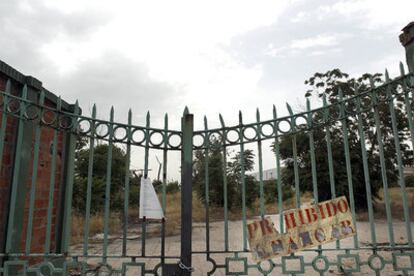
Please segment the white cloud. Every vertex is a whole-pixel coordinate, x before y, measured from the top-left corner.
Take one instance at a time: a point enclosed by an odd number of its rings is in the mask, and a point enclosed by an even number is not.
[[[291,43],[290,48],[295,49],[304,49],[316,47],[325,47],[337,45],[340,41],[340,40],[339,36],[331,34],[319,34],[318,36],[295,40],[294,39]]]

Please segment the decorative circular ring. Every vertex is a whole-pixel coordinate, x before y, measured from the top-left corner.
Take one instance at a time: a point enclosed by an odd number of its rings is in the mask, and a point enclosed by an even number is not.
[[[113,134],[114,140],[119,141],[123,141],[127,138],[128,134],[128,131],[125,126],[119,125],[115,125],[114,129],[113,130]]]
[[[36,105],[32,104],[28,104],[25,109],[24,115],[25,119],[30,120],[34,120],[38,118],[39,116],[39,109]]]
[[[291,124],[290,120],[286,119],[283,119],[277,122],[277,127],[278,131],[284,134],[288,133],[290,132],[292,128],[292,124]],[[281,124],[283,123],[287,123],[288,130],[287,128],[287,130],[283,130],[283,125],[281,128]]]
[[[250,126],[243,129],[243,138],[244,138],[249,141],[253,141],[257,139],[258,135],[258,133],[257,129],[253,126]]]
[[[160,147],[164,142],[164,137],[162,132],[158,130],[153,130],[150,134],[149,136],[150,144],[155,147]],[[159,139],[158,143],[157,140],[158,139]],[[158,135],[158,138],[157,137]]]
[[[63,129],[69,129],[73,127],[73,123],[74,121],[72,117],[68,115],[63,114],[59,116],[59,127]]]
[[[56,123],[58,117],[56,112],[51,110],[46,109],[42,111],[41,117],[41,121],[46,125],[52,125]]]
[[[307,119],[305,115],[298,115],[292,118],[295,118],[293,119],[295,126],[298,129],[302,129],[300,130],[306,129],[308,128],[308,124]],[[300,122],[298,123],[299,118],[300,119],[305,121],[302,123]]]
[[[19,100],[13,98],[9,98],[7,102],[7,112],[16,114],[19,113],[21,108],[22,108],[23,104],[24,103],[19,101]]]
[[[263,137],[268,138],[272,138],[274,134],[274,125],[271,123],[265,123],[261,125],[260,126],[260,132]]]
[[[328,271],[329,267],[329,262],[326,256],[320,255],[316,257],[315,257],[312,262],[312,266],[315,271],[322,273]],[[319,266],[318,264],[319,261]]]
[[[111,123],[105,122],[97,122],[95,128],[95,133],[98,138],[106,138],[110,133],[109,134],[110,130],[109,124]]]
[[[145,132],[144,130],[139,128],[135,128],[131,133],[131,138],[133,142],[137,144],[141,144],[145,141],[146,137]]]
[[[201,134],[203,133],[198,133],[193,136],[193,144],[195,148],[199,149],[203,147],[205,143],[205,135]]]
[[[91,125],[92,125],[91,121],[88,120],[90,119],[83,118],[78,121],[78,132],[81,134],[85,135],[91,132]]]
[[[226,130],[225,134],[226,138],[225,140],[229,143],[231,144],[238,143],[240,139],[240,135],[238,130],[234,129],[228,129],[230,130]]]
[[[385,263],[384,258],[376,253],[372,255],[368,258],[368,264],[371,269],[375,271],[380,271],[385,267]],[[378,265],[379,263],[379,267]]]
[[[170,133],[168,137],[168,144],[170,148],[177,149],[181,146],[182,142],[182,139],[180,134],[176,133]],[[177,141],[174,141],[175,140]]]
[[[267,274],[271,273],[275,266],[273,262],[271,260],[268,260],[260,262],[257,266],[258,270],[263,274],[267,275]],[[267,263],[269,264],[269,267],[267,269],[262,267],[262,264],[264,264]]]

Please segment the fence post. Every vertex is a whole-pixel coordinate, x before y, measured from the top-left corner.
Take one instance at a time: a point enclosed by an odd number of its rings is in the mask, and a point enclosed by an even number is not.
[[[402,31],[403,32],[399,37],[401,43],[404,47],[406,52],[406,59],[409,70],[409,72],[414,72],[414,21],[413,21],[403,28]]]
[[[192,164],[193,132],[193,114],[189,114],[188,108],[186,106],[182,119],[182,136],[181,167],[181,252],[180,267],[182,271],[181,275],[191,275],[192,269],[191,267],[192,263],[191,249],[192,251]]]

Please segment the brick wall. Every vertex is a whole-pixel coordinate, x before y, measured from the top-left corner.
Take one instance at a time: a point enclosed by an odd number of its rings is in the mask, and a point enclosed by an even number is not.
[[[22,158],[21,167],[25,168],[19,176],[19,197],[24,198],[24,202],[20,202],[15,206],[19,206],[18,211],[22,214],[17,236],[19,242],[18,246],[23,253],[25,247],[29,210],[29,201],[33,169],[37,171],[34,215],[33,217],[32,240],[30,248],[32,253],[43,253],[45,247],[48,210],[52,161],[52,153],[54,129],[47,126],[41,126],[38,168],[33,168],[35,131],[36,122],[27,123],[23,139],[27,146],[28,157],[15,156],[15,143],[17,134],[18,120],[9,114],[7,118],[7,124],[2,163],[0,174],[0,252],[4,252],[4,248],[7,235],[7,225],[13,170],[14,158]],[[63,210],[62,192],[64,193],[64,169],[65,143],[68,133],[58,130],[56,168],[53,173],[55,177],[52,211],[52,221],[50,247],[52,252],[55,252],[56,240],[60,235],[59,231],[59,211]],[[40,82],[33,78],[27,77],[0,61],[0,90],[5,92],[6,80],[12,80],[12,94],[20,96],[24,84],[29,80],[30,84],[34,83],[36,87],[28,85],[29,99],[37,101],[41,90],[47,91],[45,105],[56,108],[56,101],[57,97],[42,87]],[[63,109],[70,110],[71,106],[63,101]],[[51,120],[53,113],[46,113],[44,119]],[[3,115],[1,105],[0,110],[0,122]],[[4,98],[0,96],[0,104]]]

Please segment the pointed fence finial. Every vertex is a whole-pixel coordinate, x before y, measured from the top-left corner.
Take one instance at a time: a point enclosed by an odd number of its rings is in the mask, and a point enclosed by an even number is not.
[[[325,107],[328,105],[327,100],[325,93],[322,95],[323,105]]]
[[[132,123],[132,112],[131,108],[129,108],[128,113],[128,124],[131,125]]]
[[[242,113],[240,109],[239,112],[239,123],[242,124]]]
[[[168,137],[168,132],[167,134],[168,126],[168,113],[165,113],[164,120],[164,129],[166,133],[165,135]]]
[[[57,110],[61,110],[62,103],[61,96],[59,96],[57,100]]]
[[[183,115],[188,115],[189,114],[189,110],[187,106],[186,105],[183,113]]]
[[[260,122],[260,113],[259,108],[256,108],[256,116],[257,122]]]
[[[114,108],[115,107],[111,106],[110,113],[110,121],[113,121],[114,117]]]
[[[277,111],[275,106],[273,103],[273,118],[276,119],[277,119]]]
[[[404,76],[405,74],[405,70],[403,62],[400,62],[399,66],[400,64],[399,68],[400,66],[400,72],[401,76]]]
[[[207,118],[208,117],[204,116],[204,124],[205,130],[208,130],[208,127]]]
[[[6,89],[5,90],[6,94],[11,94],[11,81],[9,80],[7,80],[6,85]],[[42,91],[43,93],[43,90]]]
[[[96,113],[97,107],[96,109],[96,104],[94,103],[92,107],[92,117],[95,118],[96,117]]]
[[[220,112],[219,117],[219,118],[222,128],[226,127],[225,126],[224,120]]]
[[[390,81],[389,74],[387,69],[385,69],[385,82],[388,83]]]
[[[286,103],[287,108],[290,115],[293,116],[293,114],[294,116],[293,111],[290,105],[288,104],[290,103]]]
[[[306,103],[307,111],[310,111],[311,107],[310,105],[310,101],[308,97],[306,99]]]

